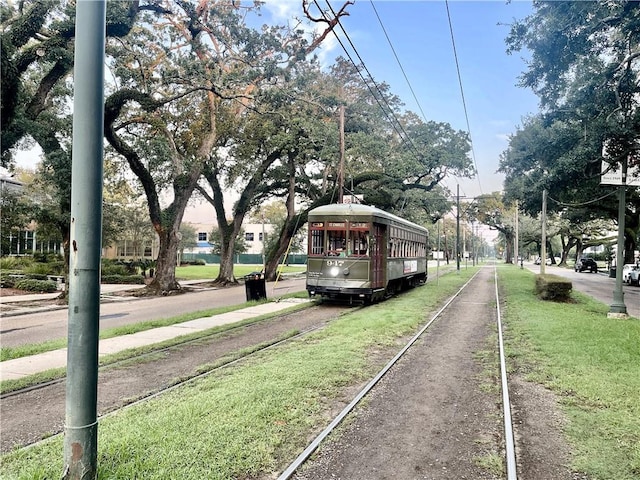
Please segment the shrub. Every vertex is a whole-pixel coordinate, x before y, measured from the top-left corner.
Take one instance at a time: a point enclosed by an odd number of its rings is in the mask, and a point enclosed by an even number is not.
[[[39,252],[35,251],[33,255],[34,262],[45,263],[52,263],[60,261],[63,261],[63,256],[58,253],[54,252]]]
[[[14,288],[16,283],[21,280],[24,279],[24,275],[20,274],[20,270],[6,271],[3,270],[0,274],[0,285],[4,288]]]
[[[28,273],[24,275],[26,279],[37,280],[48,280],[48,278],[47,274],[33,273]]]
[[[144,278],[140,275],[103,275],[101,281],[106,284],[144,284]]]
[[[22,279],[15,283],[15,288],[22,290],[34,292],[45,293],[51,293],[57,291],[57,286],[55,282],[46,280],[26,279]]]
[[[52,274],[49,264],[45,263],[34,263],[29,266],[24,268],[24,273],[31,275],[45,275]]]
[[[138,273],[138,262],[133,260],[128,262],[121,260],[107,259],[103,259],[101,264],[103,275],[134,275]]]
[[[187,266],[191,265],[198,266],[204,266],[206,265],[206,261],[202,259],[195,259],[191,260],[181,261],[180,266]]]
[[[4,271],[12,269],[22,269],[29,266],[33,263],[33,258],[29,256],[10,256],[8,257],[4,257],[0,259],[0,270]]]
[[[570,296],[572,288],[572,282],[569,280],[560,276],[551,274],[540,274],[536,276],[536,293],[544,300],[567,300]]]

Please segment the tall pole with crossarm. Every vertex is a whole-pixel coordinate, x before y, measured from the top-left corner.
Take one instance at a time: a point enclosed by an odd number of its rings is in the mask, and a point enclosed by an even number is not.
[[[76,31],[74,65],[73,138],[69,278],[68,340],[63,480],[88,480],[97,478],[97,398],[100,268],[102,214],[104,102],[103,98],[106,7],[105,0],[78,0],[76,4]]]

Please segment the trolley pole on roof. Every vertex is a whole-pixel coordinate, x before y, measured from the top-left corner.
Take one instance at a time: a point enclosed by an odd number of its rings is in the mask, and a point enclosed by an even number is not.
[[[74,101],[69,281],[68,337],[64,455],[63,480],[87,480],[97,478],[97,399],[100,267],[102,216],[104,100],[103,96],[106,10],[106,0],[78,0],[76,6],[76,33],[74,67]]]

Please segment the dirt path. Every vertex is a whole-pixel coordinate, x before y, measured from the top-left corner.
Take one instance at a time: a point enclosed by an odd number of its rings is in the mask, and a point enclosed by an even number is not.
[[[397,365],[393,367],[340,430],[321,446],[314,459],[293,477],[299,480],[342,479],[346,480],[399,479],[470,479],[474,480],[506,478],[503,465],[504,444],[495,325],[496,321],[493,269],[485,267],[469,287]],[[517,435],[521,442],[520,454],[523,460],[519,465],[519,479],[542,480],[561,480],[574,478],[565,467],[568,450],[560,435],[554,402],[548,395],[538,398],[539,387],[522,382],[516,396],[518,415]],[[537,427],[534,436],[530,427]]]

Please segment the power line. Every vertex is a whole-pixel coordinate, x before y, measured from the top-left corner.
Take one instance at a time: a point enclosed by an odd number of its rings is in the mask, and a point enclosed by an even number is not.
[[[391,40],[388,34],[380,16],[376,8],[373,0],[370,0],[370,3],[376,16],[389,45],[401,71],[410,90],[412,95],[425,123],[429,122],[428,121],[421,105],[420,101],[419,101],[410,81],[398,56]],[[448,190],[449,188],[446,182],[446,178],[444,177],[438,182],[443,184]]]
[[[445,0],[447,15],[451,37],[452,44],[457,73],[460,89],[467,129],[471,143],[471,149],[472,157],[481,193],[483,192],[482,186],[480,180],[479,169],[478,169],[472,140],[467,108],[464,93],[456,47],[451,18],[448,0]]]
[[[370,0],[370,3],[377,18],[384,34],[391,49],[410,90],[415,101],[420,111],[425,122],[427,122],[426,116],[409,80],[401,63],[393,45],[375,6],[373,0]]]
[[[354,45],[328,0],[325,0],[334,17],[338,19],[337,22],[359,61],[361,66],[365,70],[369,77],[369,81],[373,84],[378,94],[374,92],[358,66],[349,53],[344,44],[340,39],[334,29],[333,31],[334,35],[349,59],[356,69],[361,78],[389,121],[392,127],[403,141],[408,142],[418,158],[420,153],[408,134],[396,116],[374,79]],[[319,5],[317,0],[314,0],[314,3],[324,18],[328,21],[327,17],[322,9]],[[381,100],[386,104],[387,109],[382,105]],[[393,115],[393,120],[389,117]]]

